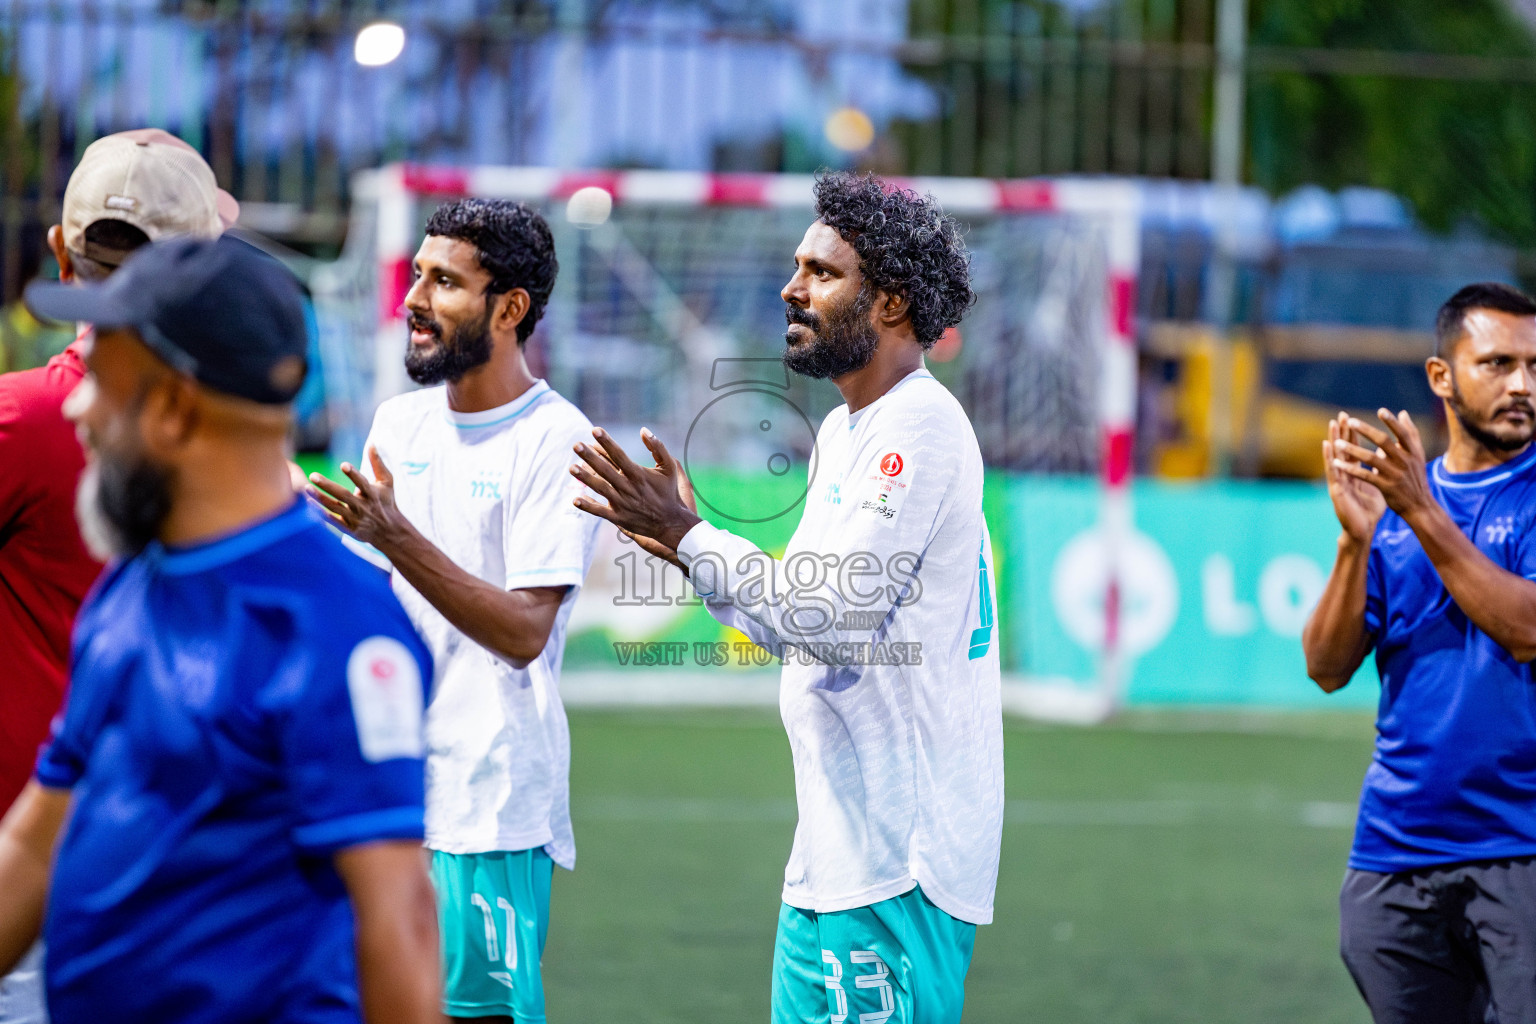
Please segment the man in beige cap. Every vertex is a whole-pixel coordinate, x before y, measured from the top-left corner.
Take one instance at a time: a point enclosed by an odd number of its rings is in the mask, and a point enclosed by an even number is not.
[[[30,776],[35,759],[62,698],[68,668],[70,635],[76,611],[102,566],[82,543],[73,512],[84,458],[74,430],[61,413],[62,402],[84,376],[80,338],[42,368],[0,375],[0,646],[8,666],[0,683],[0,814],[9,808]],[[67,184],[60,223],[49,228],[47,239],[65,281],[97,281],[109,275],[139,246],[174,235],[215,237],[238,217],[238,204],[217,186],[211,169],[191,145],[157,128],[108,135],[89,145]],[[0,1024],[44,1021],[39,952],[35,949],[14,973],[0,980]]]
[[[89,145],[69,181],[64,198],[61,223],[49,229],[48,242],[59,264],[62,279],[100,280],[122,263],[130,252],[146,241],[181,235],[214,237],[238,218],[238,202],[217,186],[212,171],[197,151],[184,141],[160,129],[138,129],[107,136]]]

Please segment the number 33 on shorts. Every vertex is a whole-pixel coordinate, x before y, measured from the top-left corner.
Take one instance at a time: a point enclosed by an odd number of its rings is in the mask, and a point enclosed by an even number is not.
[[[878,1003],[867,1012],[859,1012],[855,1018],[856,1024],[886,1024],[895,1010],[895,1001],[888,967],[873,950],[853,950],[848,954],[852,965],[873,965],[867,974],[852,975],[845,977],[841,961],[833,951],[822,949],[822,958],[826,967],[825,982],[828,992],[830,1024],[845,1024],[849,1019],[850,1010],[849,993],[845,985],[851,982],[856,998],[853,1005],[860,1010],[866,1002],[875,1003],[874,999],[865,1000],[860,990],[873,990]]]
[[[824,913],[781,905],[773,961],[772,1024],[961,1024],[964,996],[964,982],[973,949],[976,925],[954,919],[930,902],[919,886],[904,894],[863,908]]]

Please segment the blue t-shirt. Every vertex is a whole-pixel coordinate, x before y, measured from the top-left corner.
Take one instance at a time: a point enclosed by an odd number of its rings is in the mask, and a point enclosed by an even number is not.
[[[35,773],[42,785],[73,789],[72,814],[58,850],[45,926],[48,1000],[55,1024],[112,1019],[194,1023],[359,1021],[352,911],[330,856],[339,849],[374,840],[420,838],[423,834],[422,708],[432,662],[382,574],[350,553],[301,502],[286,511],[232,535],[193,547],[168,549],[156,544],[107,572],[83,606],[75,627],[71,691]]]
[[[1350,866],[1388,874],[1450,863],[1536,855],[1536,691],[1531,666],[1520,663],[1468,619],[1451,598],[1414,532],[1390,509],[1379,522],[1369,554],[1365,621],[1374,644],[1381,685],[1375,754],[1365,777]],[[1536,445],[1511,463],[1478,473],[1449,474],[1438,459],[1429,465],[1430,492],[1477,548],[1500,568],[1536,580],[1536,450]]]

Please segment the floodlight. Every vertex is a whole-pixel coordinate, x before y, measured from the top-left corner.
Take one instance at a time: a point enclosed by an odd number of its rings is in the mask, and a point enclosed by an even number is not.
[[[389,22],[375,22],[364,27],[357,33],[354,49],[355,60],[361,65],[370,67],[387,65],[399,57],[404,48],[406,38],[404,29],[400,25]]]

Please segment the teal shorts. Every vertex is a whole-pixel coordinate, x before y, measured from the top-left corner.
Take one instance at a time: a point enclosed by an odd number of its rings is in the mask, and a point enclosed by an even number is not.
[[[771,1021],[775,1024],[952,1024],[961,1020],[965,978],[972,954],[977,926],[953,918],[933,904],[917,887],[904,894],[872,905],[841,912],[818,913],[783,905],[780,911],[774,957]]]
[[[553,862],[542,847],[530,850],[456,855],[437,851],[432,852],[432,879],[437,892],[443,965],[444,1011],[450,1017],[510,1016],[519,1024],[544,1024],[546,1017],[540,962],[547,935]]]

